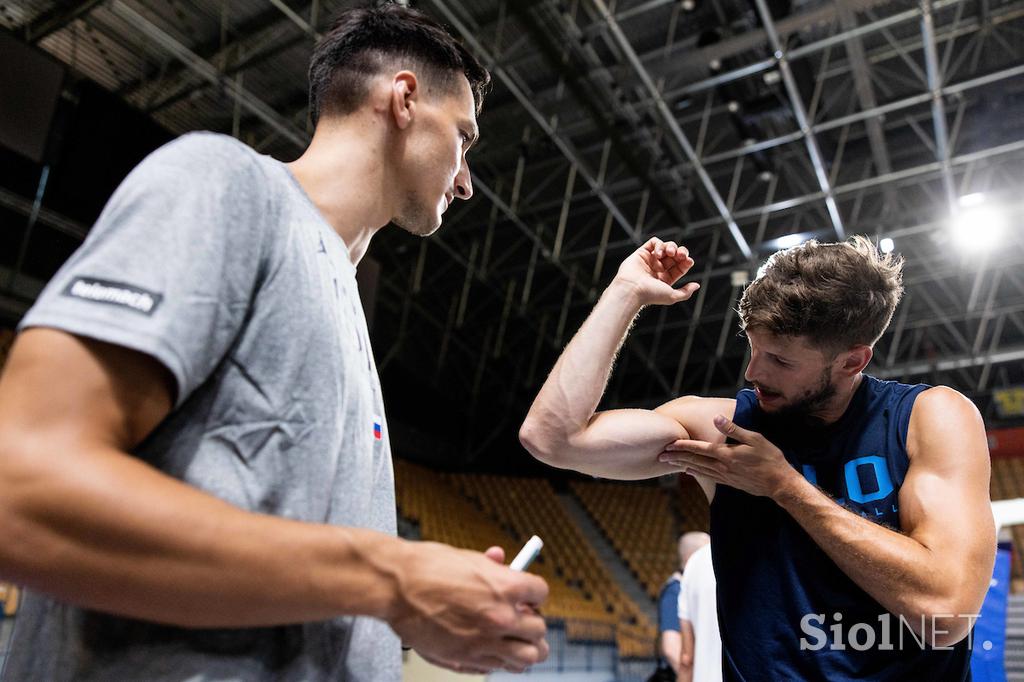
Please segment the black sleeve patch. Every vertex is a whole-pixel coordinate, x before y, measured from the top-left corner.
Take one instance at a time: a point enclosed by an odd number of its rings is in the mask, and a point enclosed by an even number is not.
[[[63,295],[84,300],[127,308],[148,316],[152,315],[162,300],[163,295],[126,284],[89,277],[75,277],[63,291]]]

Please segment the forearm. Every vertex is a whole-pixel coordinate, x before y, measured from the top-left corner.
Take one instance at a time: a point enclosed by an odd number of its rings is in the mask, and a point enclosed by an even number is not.
[[[541,441],[565,441],[585,429],[596,410],[604,391],[616,356],[633,321],[641,309],[631,286],[614,280],[604,292],[590,315],[562,353],[541,389],[528,414],[523,429],[524,436]]]
[[[957,587],[955,578],[940,559],[928,548],[912,538],[863,518],[838,505],[825,494],[801,477],[794,476],[791,483],[775,496],[775,501],[791,515],[847,576],[891,613],[903,617],[916,633],[931,635],[932,628],[950,631],[949,637],[936,636],[937,641],[958,641],[965,633],[970,621],[957,616],[971,615],[963,611],[966,606],[955,599]]]
[[[691,625],[687,619],[681,617],[680,622],[680,644],[678,652],[678,665],[674,667],[677,677],[677,682],[692,682],[694,669],[694,633]]]
[[[662,633],[660,640],[660,651],[661,655],[675,673],[679,670],[681,644],[679,635],[676,631],[667,631]]]
[[[0,481],[6,493],[0,498],[0,529],[6,541],[0,545],[0,573],[3,577],[78,605],[131,617],[189,627],[243,627],[318,620],[346,613],[386,617],[397,587],[389,566],[400,564],[404,541],[369,531],[310,524],[246,512],[169,477],[116,450],[97,447],[65,457],[34,457],[27,450],[3,452]]]

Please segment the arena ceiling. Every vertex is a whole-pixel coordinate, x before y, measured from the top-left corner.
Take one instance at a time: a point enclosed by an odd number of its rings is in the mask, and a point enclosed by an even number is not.
[[[653,235],[686,243],[697,262],[691,276],[703,285],[693,302],[643,313],[622,352],[605,401],[608,406],[650,406],[682,394],[732,395],[740,385],[748,351],[733,312],[744,284],[787,238],[833,240],[856,234],[889,240],[906,259],[906,296],[869,369],[878,376],[952,385],[975,399],[991,425],[1013,421],[993,392],[1024,384],[1024,230],[1020,229],[1024,134],[1024,0],[873,0],[423,0],[411,3],[444,21],[492,71],[494,87],[480,120],[483,138],[471,156],[476,198],[451,210],[439,235],[420,241],[392,229],[381,232],[369,253],[382,265],[373,335],[383,374],[402,372],[468,406],[472,435],[462,442],[467,459],[479,456],[521,419],[542,379],[626,254]],[[110,90],[176,134],[203,128],[232,134],[285,161],[296,157],[308,140],[305,74],[311,46],[343,2],[192,0],[25,0],[0,3],[0,25]],[[994,249],[980,249],[984,225],[964,244],[951,238],[950,214],[967,212],[960,197],[981,194],[985,211],[1002,210],[1007,226]],[[39,225],[63,231],[87,229],[43,209]],[[26,198],[3,192],[4,205],[26,207]]]

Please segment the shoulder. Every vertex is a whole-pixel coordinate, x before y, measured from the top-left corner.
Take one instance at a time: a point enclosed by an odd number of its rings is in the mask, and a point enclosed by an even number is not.
[[[678,590],[680,582],[680,573],[673,573],[663,584],[661,588],[661,594],[664,595],[674,590]]]
[[[255,162],[261,157],[258,153],[246,144],[230,136],[206,131],[185,133],[155,150],[154,154],[167,158],[179,157],[206,160],[222,160],[235,161],[243,159],[247,161]]]
[[[908,455],[912,458],[923,456],[929,460],[934,460],[946,453],[959,458],[972,451],[984,452],[987,456],[987,442],[984,423],[980,413],[974,403],[960,392],[945,386],[937,386],[922,390],[915,400],[910,417],[907,442]]]
[[[181,136],[152,152],[136,169],[137,174],[178,172],[198,182],[207,183],[213,175],[236,179],[263,180],[264,172],[263,157],[247,145],[229,136],[210,132],[192,132]]]
[[[955,389],[945,386],[926,387],[921,390],[914,403],[911,419],[912,429],[915,422],[943,419],[960,419],[981,422],[981,416],[976,406],[971,400]]]

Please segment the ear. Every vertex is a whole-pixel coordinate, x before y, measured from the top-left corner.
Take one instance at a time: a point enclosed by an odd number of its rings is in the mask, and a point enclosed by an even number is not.
[[[870,346],[864,345],[857,345],[839,354],[839,360],[841,363],[839,370],[843,375],[854,376],[863,371],[873,357],[873,350]]]
[[[395,74],[391,83],[391,97],[390,101],[392,114],[399,129],[405,129],[414,120],[420,92],[417,76],[410,71],[404,70]]]

